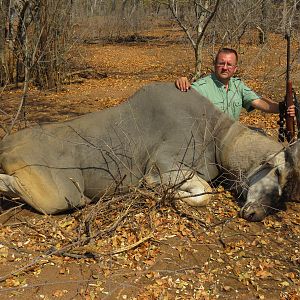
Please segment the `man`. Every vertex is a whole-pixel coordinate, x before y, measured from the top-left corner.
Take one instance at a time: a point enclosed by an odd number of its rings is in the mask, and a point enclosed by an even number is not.
[[[188,91],[191,87],[207,98],[222,111],[228,114],[233,119],[238,120],[239,118],[242,107],[249,111],[254,109],[258,109],[264,112],[273,113],[279,113],[279,104],[267,98],[259,96],[248,87],[238,78],[233,77],[237,70],[238,57],[237,53],[234,49],[226,48],[221,48],[217,54],[214,63],[214,73],[204,77],[196,81],[191,84],[186,77],[180,77],[175,82],[176,87],[182,91]],[[287,109],[287,113],[291,116],[295,116],[295,107],[292,106]]]

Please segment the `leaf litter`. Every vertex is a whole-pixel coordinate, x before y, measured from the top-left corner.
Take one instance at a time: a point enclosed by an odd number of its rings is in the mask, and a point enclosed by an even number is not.
[[[230,193],[219,187],[212,202],[205,208],[191,208],[180,202],[161,203],[161,194],[147,191],[132,191],[127,195],[102,198],[99,202],[72,213],[55,216],[44,216],[37,214],[18,204],[1,213],[0,242],[0,296],[18,299],[37,294],[40,299],[220,299],[299,299],[300,252],[299,248],[300,226],[300,207],[294,203],[288,203],[287,210],[268,217],[262,223],[250,223],[238,217],[239,207]],[[50,115],[53,111],[66,113],[52,114],[52,120],[63,120],[75,115],[118,104],[144,84],[151,81],[172,81],[185,70],[190,70],[193,53],[183,62],[181,57],[182,49],[186,49],[188,45],[172,44],[172,57],[169,50],[149,44],[145,46],[136,45],[125,49],[123,45],[91,46],[85,50],[88,63],[100,73],[104,69],[108,76],[101,79],[83,79],[80,83],[71,85],[61,92],[43,95],[32,88],[28,101],[36,101],[28,109],[28,120],[31,124]],[[266,91],[271,96],[279,97],[277,90],[267,88],[278,82],[276,77],[264,80],[264,73],[278,63],[274,61],[266,63],[265,67],[249,71],[241,69],[241,74],[253,89]],[[241,115],[241,122],[264,128],[269,135],[276,135],[277,116],[255,113]],[[8,108],[13,112],[18,103],[18,90],[7,96]],[[209,50],[203,60],[209,70]],[[128,62],[115,60],[126,53]],[[149,60],[148,52],[158,53],[153,57],[163,57]],[[281,43],[272,41],[278,48]],[[253,46],[249,52],[258,50]],[[269,55],[266,59],[272,59],[273,55]],[[138,58],[132,63],[132,57]],[[247,78],[247,73],[254,76]],[[40,102],[35,99],[46,99]]]

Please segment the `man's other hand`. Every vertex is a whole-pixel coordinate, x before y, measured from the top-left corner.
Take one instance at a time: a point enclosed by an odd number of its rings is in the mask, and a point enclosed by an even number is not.
[[[287,114],[291,117],[295,117],[296,115],[296,110],[295,105],[292,105],[288,107],[287,110]]]

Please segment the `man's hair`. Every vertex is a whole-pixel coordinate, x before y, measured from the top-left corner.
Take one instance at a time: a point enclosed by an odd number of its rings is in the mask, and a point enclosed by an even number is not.
[[[233,48],[229,48],[223,47],[225,48],[221,48],[217,53],[215,57],[215,59],[214,63],[216,63],[219,55],[222,53],[230,54],[234,54],[236,58],[236,62],[238,62],[238,55],[236,51],[237,50],[231,49]]]

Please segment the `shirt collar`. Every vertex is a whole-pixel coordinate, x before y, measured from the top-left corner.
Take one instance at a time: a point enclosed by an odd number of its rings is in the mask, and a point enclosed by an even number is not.
[[[225,86],[222,82],[218,80],[215,74],[216,73],[212,73],[212,78],[216,84],[218,88],[222,88],[223,86],[225,89]],[[228,84],[228,90],[230,90],[232,86],[232,78],[234,77],[231,77]]]

